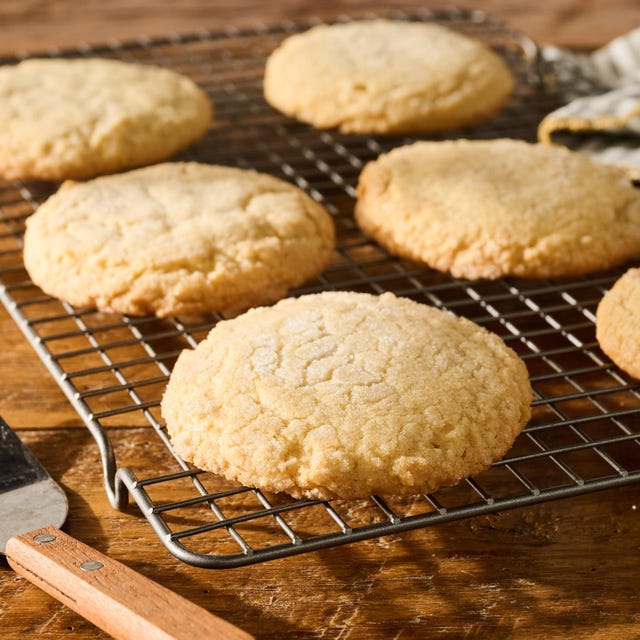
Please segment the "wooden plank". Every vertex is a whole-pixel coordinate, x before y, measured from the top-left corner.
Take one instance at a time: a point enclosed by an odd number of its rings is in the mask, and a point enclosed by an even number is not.
[[[145,34],[152,35],[263,22],[306,19],[312,16],[327,18],[341,13],[358,14],[374,10],[395,9],[440,8],[455,3],[444,3],[439,0],[407,0],[391,5],[380,0],[336,0],[312,4],[295,0],[280,0],[276,2],[258,2],[254,0],[219,0],[214,3],[195,0],[176,4],[170,0],[117,0],[108,2],[89,0],[79,3],[72,0],[50,0],[46,2],[26,2],[22,0],[4,0],[0,5],[0,53],[10,53],[19,50],[40,50],[56,46],[71,46],[81,42],[102,42],[110,38],[125,39]],[[507,2],[503,0],[467,0],[455,4],[469,8],[482,9],[509,22],[538,41],[567,46],[591,48],[600,45],[640,24],[640,5],[632,0],[592,0],[585,2],[570,0],[552,0],[536,3]]]
[[[171,557],[134,506],[127,514],[114,511],[108,504],[103,490],[97,449],[86,430],[25,431],[21,435],[66,490],[71,501],[67,532],[261,639],[314,638],[349,640],[400,638],[516,637],[525,639],[560,638],[635,638],[640,634],[638,612],[640,555],[636,544],[640,537],[638,490],[632,487],[449,524],[277,561],[225,571],[205,571],[188,566]],[[3,566],[0,570],[0,626],[4,640],[36,637],[43,640],[108,638],[85,620]],[[155,465],[158,472],[172,469],[160,444],[144,429],[112,431],[121,464],[130,466]],[[178,496],[167,489],[166,500]]]

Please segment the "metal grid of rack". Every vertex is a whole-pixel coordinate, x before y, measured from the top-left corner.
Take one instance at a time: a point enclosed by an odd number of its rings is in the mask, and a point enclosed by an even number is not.
[[[91,431],[101,450],[106,490],[114,507],[124,508],[130,493],[168,549],[177,557],[194,565],[211,568],[238,566],[458,519],[640,481],[640,385],[615,367],[599,350],[594,335],[594,311],[604,291],[625,271],[621,268],[579,279],[525,281],[514,279],[475,282],[459,280],[392,256],[362,236],[352,218],[356,179],[365,162],[410,139],[349,135],[317,130],[279,115],[265,104],[261,92],[262,70],[266,57],[285,36],[312,26],[315,22],[209,32],[51,52],[54,57],[102,56],[165,66],[189,75],[209,93],[216,107],[216,124],[210,134],[187,151],[181,158],[255,168],[294,182],[325,205],[334,218],[339,237],[334,261],[322,276],[291,295],[324,290],[389,291],[466,316],[502,336],[528,365],[535,394],[533,419],[505,458],[480,475],[432,495],[399,499],[374,497],[361,501],[299,501],[238,486],[189,466],[173,453],[159,414],[160,398],[173,363],[182,349],[195,346],[221,317],[215,314],[198,323],[111,315],[74,307],[44,295],[30,281],[22,265],[21,246],[25,220],[58,185],[0,181],[0,298]],[[489,123],[435,137],[490,138],[504,136],[533,140],[537,123],[556,104],[542,77],[535,44],[481,12],[453,11],[392,16],[398,19],[434,20],[488,42],[506,58],[518,81],[511,102]],[[166,461],[135,469],[118,467],[107,428],[143,425],[166,446]]]

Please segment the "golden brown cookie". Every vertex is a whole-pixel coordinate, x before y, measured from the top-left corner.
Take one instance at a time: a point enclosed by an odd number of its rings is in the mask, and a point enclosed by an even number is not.
[[[538,278],[578,275],[615,266],[640,252],[640,191],[634,188],[621,169],[599,163],[563,148],[506,139],[481,141],[462,140],[438,142],[420,142],[393,150],[367,165],[360,176],[355,217],[363,231],[394,254],[425,263],[435,269],[470,279],[491,279],[507,276]]]
[[[329,261],[334,243],[333,223],[328,213],[300,189],[271,176],[241,169],[194,163],[167,163],[80,183],[67,182],[27,220],[24,251],[25,266],[34,282],[46,292],[78,306],[131,314],[179,315],[238,309],[277,300],[293,287],[320,273]]]
[[[209,127],[213,109],[205,93],[190,79],[167,69],[104,59],[31,59],[15,65],[0,67],[0,176],[7,178],[58,180],[82,179],[153,163],[166,159],[201,137]]]
[[[603,297],[597,309],[596,326],[596,336],[602,350],[622,369],[634,377],[640,379],[640,268],[634,268],[628,270]]]
[[[322,128],[338,127],[344,132],[373,133],[424,132],[450,129],[476,123],[494,114],[509,97],[514,83],[511,73],[501,58],[484,44],[436,24],[385,20],[374,20],[315,27],[306,32],[289,37],[273,52],[267,61],[264,80],[264,93],[268,102],[283,113]]]
[[[274,306],[254,309],[232,320],[219,323],[195,350],[186,350],[179,356],[162,401],[162,411],[174,447],[181,456],[201,467],[252,487],[315,498],[358,498],[373,494],[413,494],[431,491],[481,471],[505,454],[530,416],[531,391],[525,366],[500,338],[468,320],[388,293],[379,297],[353,292],[327,292],[283,300]]]

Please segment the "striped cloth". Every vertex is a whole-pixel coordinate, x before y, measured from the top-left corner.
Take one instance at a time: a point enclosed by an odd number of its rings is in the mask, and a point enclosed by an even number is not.
[[[640,180],[640,28],[616,39],[606,46],[589,55],[571,53],[551,46],[545,46],[542,50],[543,59],[550,70],[557,94],[565,105],[545,117],[538,127],[538,136],[541,142],[565,145],[572,149],[589,155],[601,161],[620,165],[626,168],[634,180]]]

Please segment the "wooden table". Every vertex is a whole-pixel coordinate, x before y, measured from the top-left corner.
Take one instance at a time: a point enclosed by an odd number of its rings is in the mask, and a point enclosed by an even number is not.
[[[200,570],[181,563],[168,554],[134,507],[124,514],[110,508],[103,489],[98,451],[91,437],[6,312],[0,308],[0,413],[14,426],[70,496],[67,532],[261,638],[477,638],[640,638],[640,498],[637,486],[450,524],[269,563],[221,572]],[[269,3],[246,0],[172,2],[147,0],[75,3],[70,1],[30,2],[7,0],[0,4],[0,53],[134,36],[250,22],[375,9],[384,3],[353,0],[316,3],[310,11],[306,2],[291,0]],[[514,3],[504,0],[464,3],[468,6],[484,8],[540,40],[575,47],[595,47],[640,23],[640,5],[632,0],[593,0],[587,3],[565,0],[541,3]],[[7,639],[106,638],[90,624],[13,573],[0,562],[0,636]],[[136,455],[158,455],[159,444],[148,444],[144,429],[124,428],[111,431],[122,465],[135,464]],[[438,2],[404,2],[402,8],[441,6]]]

